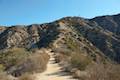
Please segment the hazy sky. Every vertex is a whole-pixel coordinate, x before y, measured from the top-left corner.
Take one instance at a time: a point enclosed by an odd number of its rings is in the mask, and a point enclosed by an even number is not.
[[[63,17],[68,16],[79,16],[87,18],[91,18],[97,16],[104,15],[115,14],[120,13],[120,0],[0,0],[0,25],[7,25],[26,24],[41,23],[50,22]]]

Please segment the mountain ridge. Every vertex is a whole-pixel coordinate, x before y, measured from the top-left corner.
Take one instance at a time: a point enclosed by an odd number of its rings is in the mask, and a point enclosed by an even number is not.
[[[58,37],[67,36],[65,35],[70,35],[70,37],[76,40],[82,46],[79,46],[82,51],[82,48],[84,52],[93,53],[97,54],[96,53],[95,50],[99,50],[98,53],[99,53],[110,59],[115,62],[120,63],[120,22],[119,24],[120,18],[120,14],[117,15],[96,17],[91,19],[87,19],[80,17],[65,17],[50,23],[40,24],[35,24],[24,26],[26,25],[20,25],[8,27],[0,27],[0,49],[6,49],[16,47],[23,47],[29,49],[36,48],[47,47],[54,43],[55,39],[56,41]],[[62,40],[58,42],[60,44],[56,44],[60,47],[65,46],[63,42],[62,44]],[[88,50],[85,50],[84,47],[87,47]],[[89,52],[89,51],[93,51],[94,52]],[[85,42],[82,42],[84,41],[85,39]],[[61,44],[62,46],[59,45]],[[88,45],[93,45],[91,46]],[[64,42],[64,38],[63,41]],[[83,41],[82,40],[83,38]],[[82,45],[83,44],[85,45]]]

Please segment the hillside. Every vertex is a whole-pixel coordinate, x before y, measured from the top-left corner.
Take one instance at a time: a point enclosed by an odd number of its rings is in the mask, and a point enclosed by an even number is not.
[[[108,16],[104,16],[96,17],[92,19],[86,19],[79,17],[66,17],[56,21],[50,23],[42,24],[34,24],[26,26],[21,25],[6,27],[0,27],[0,47],[1,51],[3,49],[16,47],[20,47],[30,49],[36,48],[47,47],[51,45],[52,44],[54,44],[55,40],[61,39],[56,45],[62,48],[63,47],[65,47],[65,43],[64,38],[69,37],[74,39],[79,45],[79,49],[84,50],[82,51],[88,54],[88,53],[93,55],[99,55],[99,54],[109,59],[118,63],[120,63],[120,22],[119,24],[120,19],[120,15],[118,14],[119,15]],[[60,44],[61,42],[61,46]]]
[[[52,77],[52,78],[65,79],[72,77],[76,78],[80,80],[99,80],[97,79],[104,80],[119,80],[120,78],[119,76],[120,72],[119,63],[120,65],[120,22],[119,24],[120,18],[120,14],[117,15],[109,15],[96,17],[92,19],[87,19],[79,17],[65,17],[50,23],[40,24],[25,25],[7,26],[0,26],[0,71],[1,71],[0,75],[0,79],[5,80],[2,72],[6,72],[6,73],[15,77],[21,80],[24,80],[24,78],[28,77],[28,80],[30,80],[30,75],[27,74],[34,74],[37,78],[41,80],[41,78],[45,79]],[[62,70],[64,74],[65,72],[69,73],[70,75],[63,75],[60,77],[56,77],[60,74],[62,74]],[[51,63],[51,59],[53,59],[54,63]],[[47,75],[47,73],[51,73],[53,75]],[[55,69],[53,70],[51,72],[51,69]],[[59,74],[55,74],[55,73],[59,73]],[[40,77],[40,75],[44,76]],[[58,65],[56,66],[53,65]]]

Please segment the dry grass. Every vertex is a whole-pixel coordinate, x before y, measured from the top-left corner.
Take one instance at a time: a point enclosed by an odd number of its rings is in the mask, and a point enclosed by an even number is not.
[[[46,53],[36,53],[32,55],[27,59],[27,62],[26,60],[27,65],[30,65],[26,67],[28,72],[32,73],[35,72],[42,72],[46,69],[46,65],[49,59],[49,55]]]
[[[11,80],[6,73],[2,72],[0,72],[0,80]]]
[[[34,80],[34,77],[31,75],[26,73],[26,74],[23,75],[18,78],[18,80]]]
[[[93,66],[92,66],[91,70],[90,68],[88,75],[89,73],[89,77],[88,77],[84,80],[120,80],[120,66],[118,65],[106,65],[98,64]]]

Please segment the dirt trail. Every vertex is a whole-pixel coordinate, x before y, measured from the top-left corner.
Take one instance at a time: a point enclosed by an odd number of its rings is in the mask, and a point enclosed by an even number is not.
[[[49,51],[46,52],[50,55],[50,59],[47,65],[47,67],[46,71],[40,74],[37,74],[35,75],[36,79],[34,80],[76,80],[78,79],[73,79],[71,75],[69,75],[65,72],[62,71],[61,68],[58,63],[55,63],[54,53],[53,53]]]

